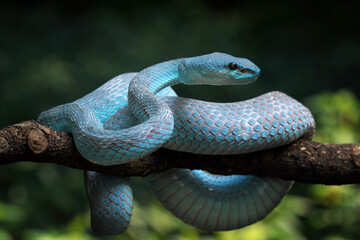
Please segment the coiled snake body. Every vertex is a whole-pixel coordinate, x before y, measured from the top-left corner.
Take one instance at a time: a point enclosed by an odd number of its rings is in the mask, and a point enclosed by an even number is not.
[[[116,77],[94,91],[72,103],[61,105],[40,114],[38,121],[55,129],[72,133],[78,150],[85,158],[97,164],[108,165],[120,164],[139,159],[162,147],[182,151],[204,154],[240,154],[285,145],[303,136],[311,138],[314,131],[315,123],[309,110],[297,101],[281,92],[271,92],[250,100],[234,103],[214,103],[178,97],[170,86],[178,83],[223,85],[244,84],[255,81],[260,72],[259,68],[247,59],[234,57],[223,53],[214,53],[206,55],[173,60],[154,65],[138,73],[127,73]],[[263,218],[276,206],[291,187],[292,182],[273,178],[235,175],[227,176],[213,175],[200,170],[174,169],[166,172],[148,177],[151,182],[157,198],[166,208],[183,221],[198,228],[212,231],[237,229],[255,222]],[[133,204],[132,193],[126,177],[117,177],[94,172],[87,172],[85,176],[86,186],[90,204],[92,229],[99,234],[118,234],[126,230],[131,218]]]

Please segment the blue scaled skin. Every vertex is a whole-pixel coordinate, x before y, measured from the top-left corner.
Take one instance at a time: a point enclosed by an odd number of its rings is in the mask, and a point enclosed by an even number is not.
[[[271,92],[249,100],[233,103],[214,103],[178,97],[170,86],[180,83],[188,84],[235,85],[251,83],[257,79],[261,70],[248,59],[235,57],[221,53],[213,53],[202,56],[172,60],[157,64],[136,73],[123,74],[112,79],[94,91],[72,103],[61,105],[40,114],[38,121],[55,129],[72,133],[78,150],[85,158],[94,163],[104,165],[116,165],[136,160],[148,155],[161,147],[182,151],[203,154],[241,154],[289,144],[300,137],[312,138],[315,127],[314,120],[309,110],[300,103],[281,92]],[[155,193],[162,205],[184,222],[204,230],[215,231],[237,229],[253,223],[265,217],[281,200],[291,186],[292,182],[277,179],[235,175],[227,176],[218,176],[199,170],[174,169],[163,173],[147,177],[151,182]],[[132,193],[126,178],[88,172],[85,176],[91,212],[92,227],[95,232],[106,235],[114,235],[125,231],[130,221],[133,204]]]

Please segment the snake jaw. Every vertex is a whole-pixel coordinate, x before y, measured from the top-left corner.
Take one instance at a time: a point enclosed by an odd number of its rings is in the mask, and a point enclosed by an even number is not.
[[[258,67],[253,63],[249,60],[245,58],[239,58],[238,62],[240,63],[235,71],[241,78],[248,78],[250,81],[251,82],[256,80],[260,75],[260,68]]]
[[[246,84],[251,83],[257,80],[260,75],[260,69],[258,70],[257,71],[254,67],[253,69],[249,68],[240,68],[233,71],[234,75],[236,75],[235,78],[242,80],[243,83],[241,84]]]
[[[260,75],[260,71],[256,72],[255,72],[252,70],[249,69],[244,72],[246,73],[242,72],[243,76],[243,77],[248,79],[248,82],[246,83],[251,83],[257,80]]]

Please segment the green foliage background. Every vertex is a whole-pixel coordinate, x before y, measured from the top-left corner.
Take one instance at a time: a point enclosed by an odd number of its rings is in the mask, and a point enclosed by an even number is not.
[[[51,107],[73,100],[92,90],[107,80],[120,73],[138,71],[152,64],[179,57],[192,56],[218,51],[249,58],[263,70],[258,82],[247,86],[233,87],[175,86],[176,91],[183,96],[214,101],[236,101],[253,97],[271,90],[281,90],[300,100],[312,110],[317,123],[316,140],[335,143],[359,142],[360,105],[359,101],[360,57],[360,42],[358,6],[353,3],[315,2],[308,4],[267,1],[158,1],[148,2],[140,0],[132,2],[104,3],[76,2],[14,2],[0,5],[0,127],[24,120],[35,119],[40,112]],[[251,226],[235,231],[212,233],[200,231],[184,224],[165,211],[154,199],[146,182],[139,178],[132,179],[136,203],[131,224],[127,232],[117,237],[99,237],[92,234],[89,228],[89,212],[84,188],[82,172],[50,164],[19,163],[0,167],[0,240],[25,239],[29,240],[96,239],[251,239],[320,239],[333,240],[360,239],[360,193],[358,185],[331,186],[296,184],[281,204],[264,220]]]

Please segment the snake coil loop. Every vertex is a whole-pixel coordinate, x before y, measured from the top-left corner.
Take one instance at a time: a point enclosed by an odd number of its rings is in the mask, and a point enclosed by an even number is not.
[[[221,53],[214,53],[201,56],[172,60],[157,64],[136,73],[128,73],[117,76],[92,92],[72,103],[61,105],[40,114],[38,121],[55,129],[72,133],[78,150],[86,159],[97,164],[106,165],[120,164],[139,159],[162,147],[175,150],[203,154],[239,154],[271,148],[291,143],[302,136],[312,138],[315,127],[314,120],[309,110],[300,103],[281,92],[271,92],[249,100],[233,103],[216,103],[178,97],[170,86],[180,83],[191,84],[230,85],[251,83],[259,77],[260,69],[249,60]],[[236,175],[226,176],[216,176],[200,170],[174,169],[163,173],[146,177],[150,181],[157,198],[167,209],[184,222],[201,229],[212,231],[228,230],[240,228],[260,220],[276,207],[291,186],[293,182],[272,178]],[[90,204],[92,227],[95,232],[106,235],[122,233],[128,227],[133,209],[132,192],[126,177],[117,177],[88,171],[85,175],[86,187]]]

